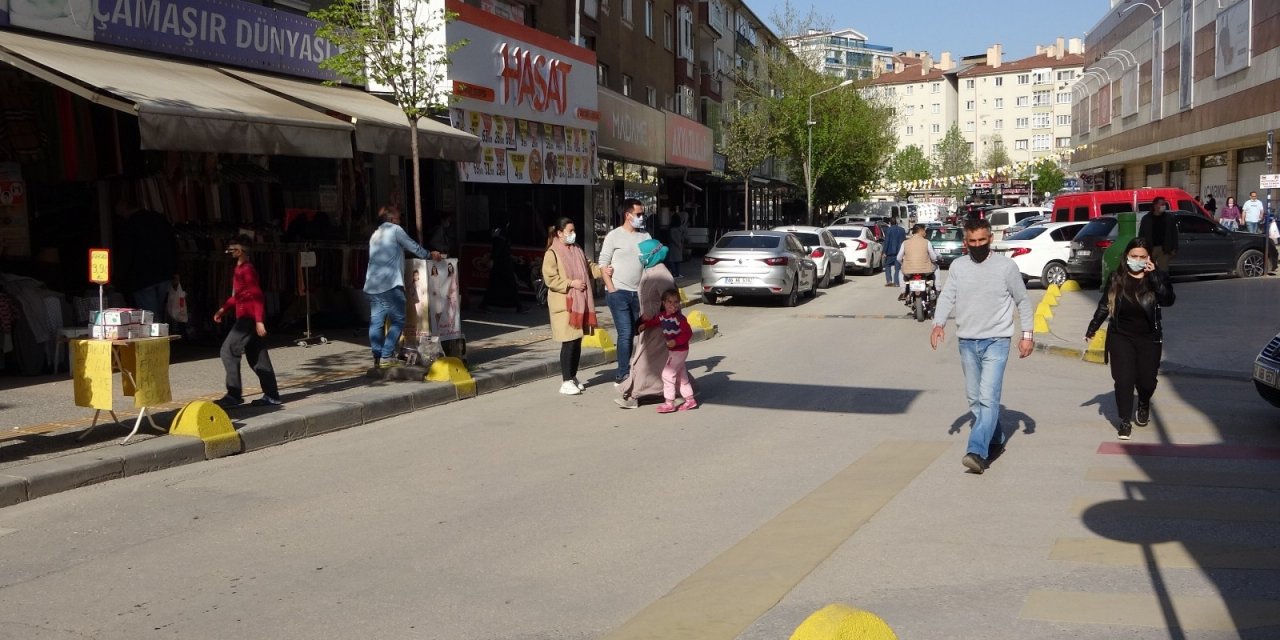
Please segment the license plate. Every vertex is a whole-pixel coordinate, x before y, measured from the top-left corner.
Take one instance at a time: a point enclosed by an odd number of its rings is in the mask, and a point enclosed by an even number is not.
[[[1090,256],[1093,252],[1090,250],[1077,250],[1074,255],[1085,257]]]
[[[1277,379],[1276,372],[1256,364],[1255,363],[1253,378],[1269,386],[1277,387]]]
[[[914,292],[919,291],[925,291],[926,287],[926,282],[921,280],[914,280],[909,283],[910,290]]]
[[[752,280],[751,278],[739,277],[730,277],[726,279],[726,284],[736,285],[740,285],[751,284]]]

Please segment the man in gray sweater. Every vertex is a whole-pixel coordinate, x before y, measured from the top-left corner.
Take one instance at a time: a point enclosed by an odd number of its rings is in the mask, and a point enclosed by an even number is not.
[[[619,384],[630,375],[630,362],[632,353],[635,322],[641,313],[638,291],[643,268],[640,259],[639,243],[650,239],[650,234],[644,231],[644,205],[639,199],[625,199],[618,207],[623,219],[622,225],[610,231],[605,237],[598,261],[607,291],[606,299],[617,333],[617,366],[615,374],[615,384]]]
[[[962,367],[966,381],[966,394],[970,410],[975,418],[963,463],[970,472],[980,474],[989,466],[989,461],[1003,453],[1005,437],[999,426],[1000,403],[1003,379],[1013,332],[1013,309],[1018,308],[1022,333],[1017,347],[1021,358],[1028,357],[1033,352],[1032,310],[1019,269],[1011,259],[991,252],[992,235],[989,221],[971,218],[964,226],[968,259],[958,259],[952,265],[938,301],[930,343],[935,351],[945,336],[944,326],[954,308]]]

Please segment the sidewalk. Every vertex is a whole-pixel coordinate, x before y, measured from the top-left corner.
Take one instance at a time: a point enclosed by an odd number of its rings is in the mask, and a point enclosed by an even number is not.
[[[552,341],[546,308],[532,304],[527,313],[463,311],[469,371],[475,382],[473,394],[450,383],[388,380],[366,377],[372,362],[364,327],[322,332],[331,342],[306,348],[293,346],[294,335],[273,336],[271,353],[285,405],[281,407],[238,407],[229,412],[241,440],[240,453],[340,429],[559,375],[559,343]],[[56,427],[56,431],[0,440],[0,507],[84,485],[207,459],[206,445],[198,439],[165,435],[144,426],[126,446],[119,445],[133,424],[132,400],[117,394],[116,413],[122,424],[101,423],[80,442],[76,439],[92,422],[93,410],[74,406],[71,379],[65,371],[52,377],[0,379],[2,430]],[[154,415],[157,424],[167,429],[178,409],[196,399],[212,400],[222,396],[223,369],[216,348],[177,346],[170,374],[174,400]],[[614,361],[614,352],[585,347],[582,355],[583,381],[590,385],[612,382],[610,371],[589,371]],[[699,301],[698,262],[683,264],[685,276],[677,281],[693,305]],[[596,301],[602,328],[614,337],[611,318],[603,300]],[[242,365],[248,400],[259,393],[253,373]],[[705,340],[715,333],[695,328],[694,340]]]
[[[1247,381],[1251,379],[1254,358],[1280,328],[1280,287],[1275,279],[1216,279],[1176,278],[1173,283],[1177,299],[1173,306],[1162,310],[1164,325],[1164,347],[1160,374],[1213,376]],[[1037,348],[1042,351],[1079,360],[1085,347],[1084,335],[1102,294],[1096,289],[1062,293],[1048,321],[1050,332],[1037,335]],[[1038,306],[1044,291],[1035,291],[1032,299]]]

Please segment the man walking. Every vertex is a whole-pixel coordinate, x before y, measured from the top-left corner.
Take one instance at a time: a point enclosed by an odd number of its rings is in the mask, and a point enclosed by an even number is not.
[[[1013,309],[1017,308],[1022,329],[1018,350],[1021,358],[1027,357],[1033,352],[1032,309],[1019,269],[1010,258],[991,252],[991,229],[987,220],[969,219],[964,226],[968,259],[961,258],[953,262],[938,301],[930,342],[935,351],[945,336],[945,323],[954,308],[962,367],[965,378],[967,400],[974,420],[963,464],[971,473],[981,474],[1004,449],[1005,436],[998,425],[1003,377],[1008,358],[1013,327]]]
[[[1242,207],[1242,211],[1247,228],[1249,233],[1258,233],[1263,219],[1264,207],[1263,203],[1258,199],[1256,191],[1251,191],[1249,200],[1244,203]]]
[[[1178,251],[1180,240],[1175,215],[1167,213],[1168,202],[1164,197],[1156,197],[1151,204],[1151,210],[1149,214],[1143,217],[1139,225],[1138,236],[1147,239],[1149,244],[1151,257],[1160,269],[1168,273],[1171,261]]]
[[[1213,217],[1216,217],[1218,207],[1215,199],[1212,193],[1210,193],[1205,196],[1204,207]]]
[[[247,235],[236,236],[226,251],[237,260],[233,276],[233,290],[231,295],[213,317],[214,323],[220,323],[226,311],[230,309],[234,311],[236,319],[221,348],[220,356],[225,368],[226,394],[216,403],[226,408],[244,403],[239,360],[243,354],[260,381],[263,397],[252,402],[255,406],[272,406],[281,404],[277,382],[264,339],[266,335],[264,320],[265,309],[264,296],[256,270],[250,262],[249,253],[251,242]]]
[[[629,376],[634,334],[634,324],[640,313],[638,289],[643,268],[640,257],[639,243],[650,239],[650,234],[645,232],[644,205],[639,199],[625,199],[618,208],[623,218],[622,225],[611,230],[604,239],[598,262],[602,270],[604,282],[607,290],[606,299],[617,333],[617,367],[615,373],[615,384],[620,384]]]
[[[906,232],[895,216],[891,221],[891,225],[885,233],[885,238],[883,246],[883,269],[886,281],[885,287],[901,287],[901,269],[898,254],[906,237]]]
[[[380,224],[369,239],[369,259],[363,291],[369,296],[371,314],[369,336],[375,368],[386,368],[400,364],[393,356],[405,324],[406,304],[403,275],[404,252],[408,251],[420,259],[425,259],[429,252],[408,236],[400,225],[401,215],[399,209],[393,206],[383,206],[379,212]],[[432,260],[440,260],[445,254],[434,250],[429,253]],[[389,326],[383,327],[389,317]]]

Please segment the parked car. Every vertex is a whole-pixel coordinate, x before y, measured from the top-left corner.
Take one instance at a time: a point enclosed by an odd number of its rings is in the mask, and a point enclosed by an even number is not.
[[[1027,228],[1043,223],[1051,221],[1051,215],[1042,215],[1026,217],[1014,224],[1004,229],[1002,233],[1005,239]]]
[[[1070,243],[1077,233],[1088,224],[1084,222],[1066,222],[1062,223],[1048,223],[1027,228],[1005,239],[994,243],[993,250],[1011,258],[1019,268],[1024,280],[1039,279],[1042,285],[1056,284],[1060,285],[1068,279],[1066,264],[1070,256]]]
[[[809,250],[809,257],[813,259],[818,269],[819,287],[826,288],[830,286],[833,279],[841,282],[845,280],[846,266],[846,258],[838,242],[834,236],[823,228],[810,226],[787,226],[774,228],[775,231],[785,231],[794,234],[805,248]]]
[[[846,260],[845,264],[847,269],[858,269],[865,274],[872,274],[876,268],[882,268],[884,263],[883,242],[875,238],[872,227],[861,225],[840,225],[826,228],[837,240]]]
[[[701,272],[701,280],[704,300],[709,304],[715,304],[722,295],[781,298],[786,306],[795,306],[801,293],[810,297],[815,296],[818,284],[817,267],[797,237],[789,232],[773,231],[732,231],[722,236],[704,257]]]
[[[944,226],[935,228],[926,228],[926,237],[932,245],[938,258],[938,265],[943,268],[949,268],[951,262],[965,254],[964,243],[964,231],[962,227],[956,226]]]
[[[1276,407],[1280,407],[1280,334],[1277,334],[1261,351],[1255,360],[1253,371],[1253,378],[1256,390],[1263,399]]]
[[[1262,235],[1230,231],[1206,216],[1188,211],[1173,211],[1177,221],[1180,243],[1178,254],[1171,262],[1171,275],[1232,275],[1238,277],[1258,277],[1265,274],[1264,258],[1268,240]],[[1102,279],[1102,257],[1106,249],[1114,243],[1118,233],[1116,216],[1103,216],[1090,221],[1071,242],[1067,270],[1070,277],[1083,282],[1096,283]],[[1140,223],[1146,212],[1138,213]]]
[[[1182,189],[1174,188],[1141,188],[1122,190],[1094,191],[1061,194],[1055,198],[1052,215],[1054,222],[1073,221],[1085,221],[1104,216],[1133,211],[1136,202],[1138,212],[1150,211],[1151,202],[1157,197],[1164,197],[1169,203],[1168,209],[1198,213],[1207,218],[1213,218],[1192,196]]]
[[[836,219],[830,226],[838,226],[858,224],[870,224],[880,222],[888,223],[890,218],[882,215],[874,214],[856,214],[852,215],[846,215]],[[906,219],[905,214],[902,218],[902,221]]]
[[[1048,210],[1035,207],[1013,206],[1015,207],[1005,207],[991,210],[986,213],[986,219],[990,225],[993,237],[1002,237],[1004,230],[1024,219],[1037,216],[1041,216],[1052,213]]]

